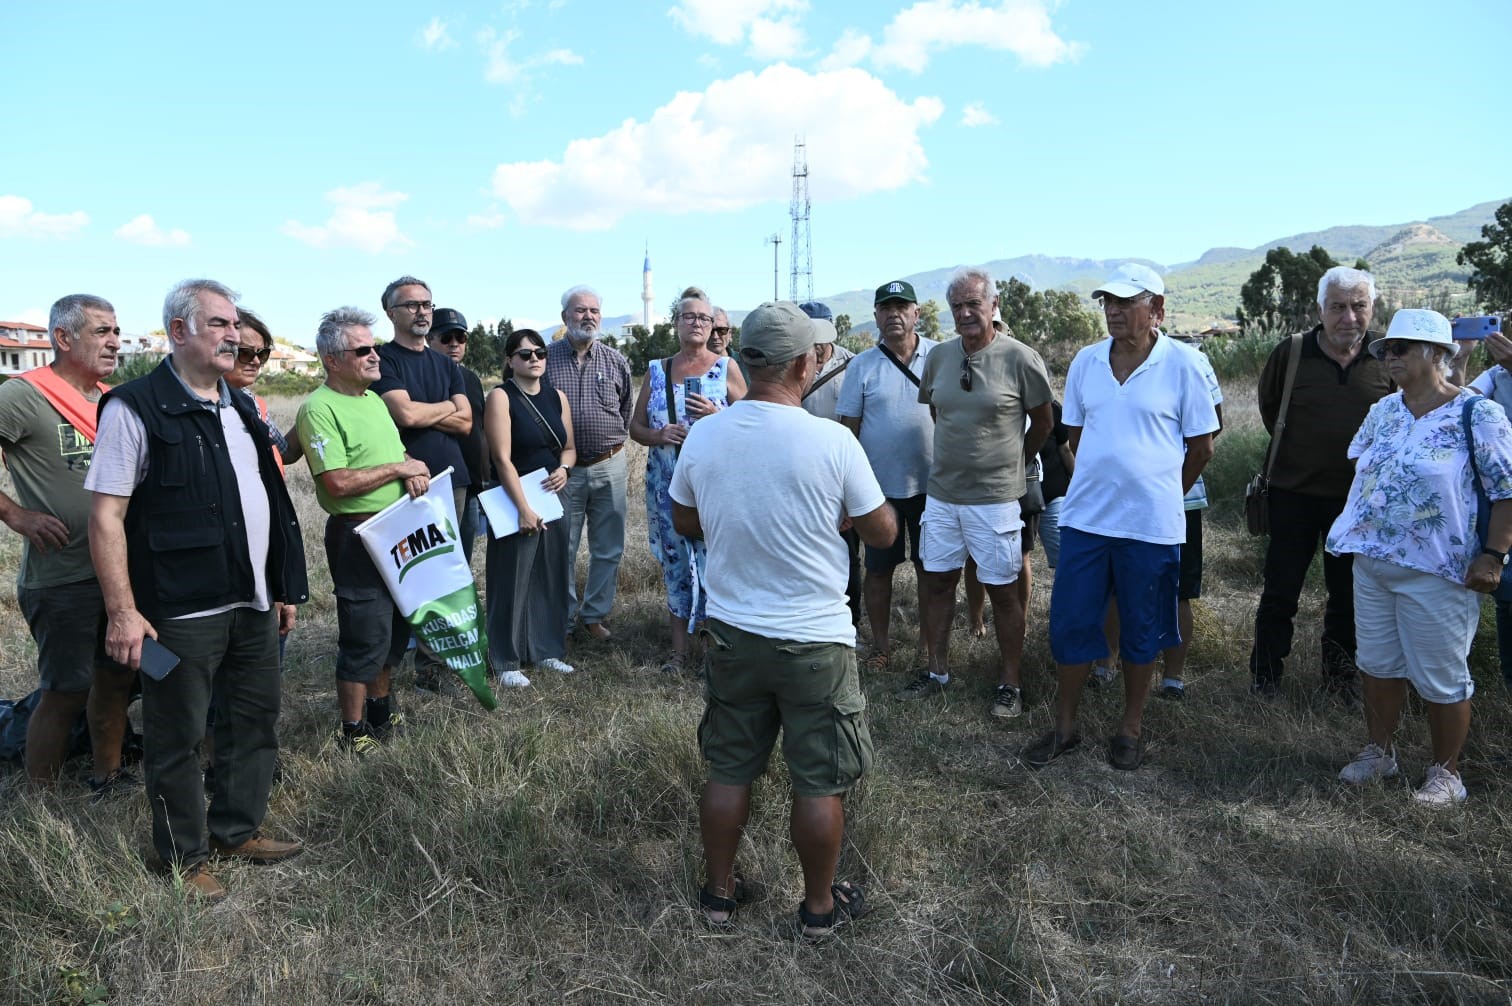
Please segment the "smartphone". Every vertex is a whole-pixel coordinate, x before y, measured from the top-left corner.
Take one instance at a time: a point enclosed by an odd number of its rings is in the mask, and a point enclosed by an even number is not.
[[[684,412],[686,424],[690,426],[695,421],[695,417],[688,412],[688,404],[692,395],[703,395],[703,382],[701,377],[686,377],[683,382],[684,396]]]
[[[1452,319],[1451,324],[1452,337],[1456,340],[1471,340],[1480,341],[1485,339],[1491,334],[1501,332],[1501,317],[1496,315],[1484,315],[1482,316],[1465,316]]]
[[[155,681],[161,681],[180,664],[180,658],[150,636],[143,636],[140,667],[141,672]]]

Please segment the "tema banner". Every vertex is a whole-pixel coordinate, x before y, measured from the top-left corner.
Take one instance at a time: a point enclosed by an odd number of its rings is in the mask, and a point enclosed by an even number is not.
[[[421,642],[462,678],[486,710],[496,708],[497,702],[488,683],[487,642],[473,576],[460,546],[452,486],[451,467],[431,478],[428,494],[415,500],[407,496],[355,527],[399,609],[414,628]]]

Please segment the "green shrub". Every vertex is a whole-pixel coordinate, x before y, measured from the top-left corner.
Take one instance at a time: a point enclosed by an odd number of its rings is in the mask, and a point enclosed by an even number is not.
[[[1269,329],[1244,334],[1214,336],[1206,341],[1202,347],[1219,378],[1224,381],[1245,378],[1258,378],[1266,360],[1279,342],[1289,334],[1277,329]]]

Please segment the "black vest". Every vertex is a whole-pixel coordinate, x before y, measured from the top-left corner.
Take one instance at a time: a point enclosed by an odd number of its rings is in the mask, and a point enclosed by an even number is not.
[[[102,413],[106,402],[118,398],[140,418],[146,430],[148,462],[144,479],[132,494],[125,519],[129,576],[138,610],[149,620],[174,617],[254,599],[254,578],[236,478],[218,414],[192,397],[165,360],[156,370],[109,392],[99,402]],[[270,436],[250,397],[233,392],[229,399],[250,432],[257,449],[261,480],[269,500],[270,521],[266,579],[273,600],[299,605],[309,598],[302,538],[294,508],[273,456]]]

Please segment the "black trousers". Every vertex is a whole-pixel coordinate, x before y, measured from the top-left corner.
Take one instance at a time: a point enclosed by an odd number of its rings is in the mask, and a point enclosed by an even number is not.
[[[1284,658],[1291,652],[1298,601],[1311,562],[1345,503],[1344,497],[1317,497],[1273,488],[1269,495],[1270,535],[1264,570],[1264,585],[1255,620],[1255,640],[1250,659],[1251,672],[1256,681],[1275,681],[1281,676]],[[1332,643],[1353,659],[1356,647],[1352,563],[1352,555],[1336,556],[1324,553],[1323,562],[1326,596],[1322,638],[1326,655]]]

